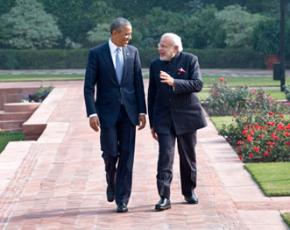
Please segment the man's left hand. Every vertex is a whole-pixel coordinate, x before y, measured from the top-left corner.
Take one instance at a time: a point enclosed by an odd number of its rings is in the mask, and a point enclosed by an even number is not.
[[[173,79],[170,75],[163,71],[160,71],[160,74],[161,82],[169,85],[170,86],[174,86],[174,77]]]
[[[143,128],[145,127],[146,123],[146,118],[145,114],[141,114],[140,116],[139,114],[139,123],[138,127],[139,125],[138,130],[144,129]]]

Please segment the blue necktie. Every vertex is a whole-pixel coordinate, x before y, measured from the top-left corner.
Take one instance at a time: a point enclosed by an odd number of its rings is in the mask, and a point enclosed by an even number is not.
[[[120,85],[122,77],[123,69],[123,62],[121,54],[121,48],[117,48],[116,51],[116,60],[115,58],[116,64],[115,62],[116,66],[115,65],[116,71],[117,79],[118,81]]]

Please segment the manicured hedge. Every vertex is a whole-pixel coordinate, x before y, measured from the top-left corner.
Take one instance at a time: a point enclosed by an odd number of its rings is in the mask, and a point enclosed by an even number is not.
[[[0,68],[3,69],[54,69],[77,68],[84,68],[86,63],[88,50],[86,49],[74,49],[66,50],[58,49],[60,50],[52,49],[48,49],[46,50],[0,50]]]
[[[184,49],[185,51],[190,52],[198,56],[200,64],[202,68],[265,68],[265,60],[263,55],[249,49],[204,49],[200,50],[196,49]],[[149,48],[147,49],[140,49],[140,54],[143,66],[148,68],[151,58],[157,56],[158,54],[156,49]]]
[[[10,50],[0,49],[0,69],[54,69],[77,68],[85,68],[87,59],[88,49],[69,49],[65,50],[61,49],[37,50]],[[199,57],[199,61],[202,68],[265,68],[264,58],[262,54],[257,53],[249,49],[205,49],[201,50],[185,49],[187,51],[194,53]],[[139,50],[142,64],[145,68],[149,66],[151,60],[158,55],[156,48],[143,48]]]

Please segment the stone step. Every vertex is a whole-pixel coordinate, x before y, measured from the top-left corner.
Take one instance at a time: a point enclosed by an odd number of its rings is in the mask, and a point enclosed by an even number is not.
[[[30,117],[32,113],[31,111],[25,112],[12,112],[0,111],[0,121],[3,120],[7,120],[5,121],[12,120],[26,120]]]
[[[17,120],[7,121],[3,120],[5,121],[0,121],[0,129],[7,131],[10,130],[8,131],[15,130],[21,130],[22,128],[22,124],[26,121],[24,120]]]
[[[6,112],[28,112],[28,111],[32,112],[38,108],[41,103],[37,103],[35,102],[31,103],[27,103],[23,102],[25,103],[5,103],[4,106],[3,110]]]

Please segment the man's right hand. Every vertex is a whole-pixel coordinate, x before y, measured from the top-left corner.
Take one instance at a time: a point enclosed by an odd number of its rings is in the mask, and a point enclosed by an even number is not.
[[[97,132],[99,131],[100,124],[98,116],[93,116],[89,118],[90,127]]]
[[[151,128],[151,132],[152,136],[155,140],[158,140],[158,136],[154,128]]]

